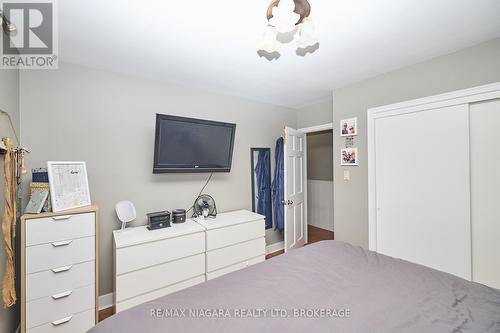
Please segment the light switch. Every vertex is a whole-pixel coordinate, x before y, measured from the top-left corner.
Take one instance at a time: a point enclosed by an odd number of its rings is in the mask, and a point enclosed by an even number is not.
[[[348,170],[344,170],[344,180],[346,181],[350,181],[350,171]]]

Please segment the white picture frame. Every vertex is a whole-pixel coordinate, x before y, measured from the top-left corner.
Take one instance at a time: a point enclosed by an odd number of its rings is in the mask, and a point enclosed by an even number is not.
[[[358,118],[356,117],[354,118],[350,118],[341,120],[340,123],[340,133],[341,137],[345,137],[356,136],[358,135]]]
[[[49,182],[51,202],[53,212],[57,212],[91,205],[89,186],[86,166],[86,162],[69,162],[49,161],[47,163],[47,167]]]
[[[340,158],[341,162],[341,166],[358,166],[358,148],[342,148],[341,151]]]

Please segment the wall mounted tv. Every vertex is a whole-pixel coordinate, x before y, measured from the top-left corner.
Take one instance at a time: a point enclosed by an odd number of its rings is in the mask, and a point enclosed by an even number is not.
[[[181,172],[185,173],[198,172],[230,172],[231,168],[236,125],[234,124],[213,121],[180,117],[167,115],[156,114],[156,125],[154,159],[154,164],[153,173],[158,173]]]

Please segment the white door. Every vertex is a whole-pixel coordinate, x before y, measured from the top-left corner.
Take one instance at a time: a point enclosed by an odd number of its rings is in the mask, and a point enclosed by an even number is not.
[[[376,205],[375,250],[383,254],[400,258],[460,276],[466,279],[471,279],[470,195],[469,152],[469,119],[468,104],[443,108],[383,117],[375,120],[375,173]]]
[[[303,246],[306,242],[306,230],[307,226],[305,216],[305,194],[306,188],[305,181],[306,177],[305,170],[305,134],[294,129],[287,127],[285,129],[284,152],[284,219],[285,223],[284,228],[284,233],[285,251]]]

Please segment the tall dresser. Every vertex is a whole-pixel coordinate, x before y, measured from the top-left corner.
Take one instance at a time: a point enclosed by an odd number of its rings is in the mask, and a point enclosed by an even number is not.
[[[98,262],[97,258],[98,230],[98,209],[95,205],[83,208],[55,213],[30,214],[22,216],[21,221],[21,332],[34,333],[81,333],[85,332],[97,323],[98,295]]]

